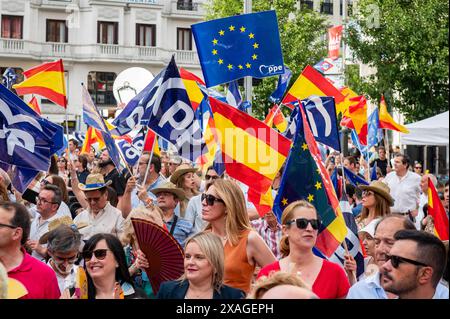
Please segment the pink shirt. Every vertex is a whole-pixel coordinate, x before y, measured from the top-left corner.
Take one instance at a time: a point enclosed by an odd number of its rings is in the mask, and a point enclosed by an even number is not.
[[[8,277],[18,280],[25,286],[28,291],[28,294],[20,299],[59,299],[61,294],[59,288],[56,275],[52,269],[44,263],[31,256],[23,250],[24,256],[22,263],[17,267],[8,272]]]

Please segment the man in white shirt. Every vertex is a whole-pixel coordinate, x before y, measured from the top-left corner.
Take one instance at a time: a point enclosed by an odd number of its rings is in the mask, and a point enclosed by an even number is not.
[[[395,201],[394,205],[391,209],[391,213],[396,213],[409,216],[412,221],[417,216],[420,197],[420,182],[421,178],[419,175],[408,170],[410,163],[409,158],[405,155],[398,153],[394,159],[394,171],[386,175],[384,182],[389,186],[391,195]]]
[[[39,244],[39,238],[49,231],[49,223],[55,219],[62,217],[62,214],[58,213],[59,208],[62,200],[62,195],[60,190],[57,186],[48,184],[42,187],[36,199],[37,203],[36,208],[37,213],[36,216],[31,224],[29,241],[28,239],[27,244],[32,250],[32,256],[42,261],[45,261],[47,254],[47,249],[45,244],[43,245]]]
[[[106,184],[102,174],[89,174],[86,180],[86,184],[79,184],[79,188],[85,193],[86,199],[89,205],[88,209],[83,211],[75,218],[74,223],[80,226],[87,226],[79,230],[83,240],[87,240],[96,233],[108,233],[119,237],[123,230],[123,224],[124,220],[121,211],[110,204],[107,199],[108,197],[107,187],[110,183],[109,180]]]

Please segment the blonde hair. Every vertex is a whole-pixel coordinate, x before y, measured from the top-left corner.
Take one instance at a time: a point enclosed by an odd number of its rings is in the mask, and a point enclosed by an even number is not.
[[[7,299],[8,293],[8,276],[5,268],[0,261],[0,300],[3,299]]]
[[[150,221],[162,227],[163,227],[163,217],[161,209],[155,205],[151,208],[146,208],[142,206],[133,209],[127,217],[124,222],[123,231],[119,238],[123,246],[130,244],[136,241],[134,229],[132,223],[131,218],[138,218]]]
[[[281,271],[277,271],[279,272],[275,272],[268,276],[262,276],[256,281],[254,286],[252,290],[247,299],[259,299],[269,290],[277,286],[282,285],[290,285],[298,287],[307,289],[311,291],[311,287],[308,286],[300,277],[295,274]]]
[[[240,238],[245,230],[252,230],[246,208],[245,203],[245,199],[242,191],[238,185],[233,181],[220,179],[216,179],[211,186],[214,186],[217,193],[218,197],[224,201],[226,209],[225,208],[226,220],[226,233],[230,242],[233,246],[238,244]],[[211,229],[210,223],[205,229]]]
[[[186,241],[185,246],[185,250],[190,243],[194,242],[198,245],[200,249],[204,254],[206,258],[213,268],[213,272],[211,280],[212,287],[218,291],[219,291],[223,284],[224,270],[224,251],[221,239],[217,236],[209,232],[202,231],[190,237]],[[186,280],[186,275],[184,274],[177,280],[182,281]]]
[[[290,203],[284,210],[281,217],[281,225],[285,225],[290,221],[294,219],[294,211],[298,208],[305,208],[314,210],[317,216],[318,216],[316,208],[311,204],[308,202],[304,200],[300,200]],[[280,251],[283,257],[284,257],[288,256],[290,252],[289,239],[287,235],[283,235],[280,241]]]

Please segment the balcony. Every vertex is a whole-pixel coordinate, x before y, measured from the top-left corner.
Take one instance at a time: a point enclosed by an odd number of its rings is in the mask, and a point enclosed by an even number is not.
[[[196,51],[171,50],[158,47],[134,46],[126,46],[106,44],[79,45],[66,43],[40,42],[18,39],[10,39],[0,38],[0,56],[7,57],[17,57],[33,59],[42,59],[63,58],[69,61],[90,62],[100,61],[105,62],[115,62],[132,63],[167,64],[173,54],[175,54],[177,63],[186,65],[196,66],[200,67],[198,57]]]
[[[203,18],[206,14],[201,3],[196,2],[180,1],[172,1],[170,7],[170,11],[165,13],[173,17],[185,18],[189,18],[197,20]]]
[[[177,1],[177,10],[197,11],[198,11],[198,3],[197,3],[190,1]]]

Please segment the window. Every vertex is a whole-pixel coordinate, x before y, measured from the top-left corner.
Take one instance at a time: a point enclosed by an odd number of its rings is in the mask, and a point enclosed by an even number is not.
[[[182,10],[197,11],[198,7],[198,5],[197,3],[193,3],[192,0],[178,0],[177,3],[177,10]]]
[[[88,90],[93,100],[94,104],[99,105],[116,105],[116,101],[113,94],[113,83],[117,76],[116,73],[110,72],[99,72],[93,71],[88,73]]]
[[[67,43],[68,41],[68,28],[66,25],[66,21],[64,20],[53,20],[47,19],[46,30],[46,42],[54,42]]]
[[[141,46],[156,46],[156,25],[141,24],[137,24],[136,27],[136,45]]]
[[[347,0],[347,16],[351,16],[352,15],[353,7],[353,1],[349,0],[348,2]],[[340,0],[340,15],[343,16],[343,0]]]
[[[192,50],[192,32],[190,28],[177,28],[177,50]]]
[[[106,44],[118,44],[118,22],[106,22],[98,21],[97,38],[97,43]]]
[[[323,2],[321,4],[321,13],[326,14],[333,15],[333,1],[331,0],[323,0]]]
[[[305,7],[306,7],[311,10],[313,10],[314,5],[313,1],[309,0],[301,0],[300,3],[302,8]]]
[[[22,39],[23,37],[23,16],[18,16],[2,15],[1,36],[3,38],[18,39]]]

